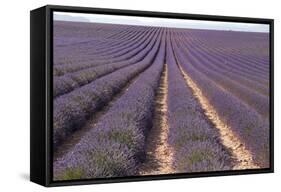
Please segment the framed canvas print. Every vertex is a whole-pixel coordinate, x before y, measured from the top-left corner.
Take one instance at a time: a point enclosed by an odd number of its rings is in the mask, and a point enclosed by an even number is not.
[[[216,176],[273,172],[273,19],[267,19],[186,14],[58,6],[49,5],[31,11],[31,147],[30,177],[32,181],[45,186],[51,186],[164,179]]]

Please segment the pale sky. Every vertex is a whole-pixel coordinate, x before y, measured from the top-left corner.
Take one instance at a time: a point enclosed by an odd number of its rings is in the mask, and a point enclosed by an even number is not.
[[[167,18],[153,18],[149,17],[127,16],[106,15],[98,14],[77,13],[61,12],[54,12],[54,20],[72,21],[89,22],[99,23],[120,24],[132,25],[149,26],[166,27],[179,28],[202,29],[225,30],[241,31],[256,32],[264,32],[269,33],[269,24],[259,24],[231,22],[208,21],[198,20],[173,19]]]

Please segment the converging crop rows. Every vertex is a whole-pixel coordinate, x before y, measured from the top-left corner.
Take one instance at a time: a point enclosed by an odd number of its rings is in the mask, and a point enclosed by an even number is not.
[[[54,21],[53,112],[53,180],[65,180],[167,174],[265,168],[269,167],[269,42],[269,33],[188,29],[78,22]]]

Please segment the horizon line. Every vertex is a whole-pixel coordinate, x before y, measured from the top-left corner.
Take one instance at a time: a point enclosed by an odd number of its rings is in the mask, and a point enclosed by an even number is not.
[[[200,20],[182,19],[160,18],[143,17],[135,16],[121,16],[96,14],[86,13],[79,13],[59,12],[55,11],[54,14],[53,20],[58,21],[66,21],[91,23],[112,24],[128,25],[141,26],[164,27],[176,28],[183,29],[195,29],[210,30],[229,31],[252,32],[269,33],[269,24],[263,24],[245,23],[235,22],[213,21]]]

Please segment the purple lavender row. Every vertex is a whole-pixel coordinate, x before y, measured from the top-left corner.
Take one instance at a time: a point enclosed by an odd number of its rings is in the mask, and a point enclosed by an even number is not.
[[[204,40],[198,40],[198,37],[194,34],[190,35],[184,35],[184,36],[192,45],[193,49],[196,49],[196,51],[200,51],[207,56],[208,55],[213,59],[215,59],[224,63],[223,67],[233,68],[240,67],[237,69],[241,72],[245,72],[240,75],[245,76],[243,75],[249,76],[249,73],[254,75],[255,76],[260,73],[265,73],[265,70],[261,71],[262,70],[257,70],[255,69],[259,66],[258,65],[252,66],[250,66],[254,64],[245,62],[245,60],[236,60],[239,59],[240,55],[237,55],[233,58],[228,57],[228,53],[221,53],[217,50],[219,45],[212,44],[208,43],[208,40],[202,41]],[[232,45],[231,44],[225,49],[229,49]],[[256,72],[252,74],[252,70]],[[244,69],[245,66],[248,71]],[[192,41],[189,41],[191,37]]]
[[[193,66],[193,68],[201,73],[206,75],[210,81],[212,81],[216,83],[237,97],[257,111],[262,117],[268,118],[269,114],[269,97],[258,93],[242,85],[237,83],[233,80],[224,75],[224,73],[220,72],[215,71],[217,70],[212,70],[210,61],[206,58],[196,53],[191,50],[193,48],[187,49],[182,44],[178,44],[181,49],[183,54],[189,53],[188,55],[187,62],[189,62],[189,64]]]
[[[137,174],[138,166],[144,154],[145,142],[145,138],[152,121],[153,109],[153,105],[155,94],[163,67],[165,54],[165,35],[163,35],[160,48],[152,65],[138,77],[136,81],[131,84],[125,94],[113,104],[109,110],[99,121],[80,141],[74,148],[63,157],[54,162],[54,176],[55,180],[75,179],[98,178],[129,176]]]
[[[55,41],[55,46],[59,46],[72,45],[77,43],[82,42],[87,39],[88,40],[92,40],[97,38],[101,39],[102,38],[108,38],[114,34],[123,33],[127,28],[128,30],[128,26],[120,25],[115,25],[115,28],[112,28],[112,26],[108,24],[94,23],[75,22],[59,21],[54,21],[54,37],[61,37],[70,38],[69,41]],[[83,38],[81,38],[81,31],[83,35]]]
[[[195,50],[198,51],[203,50],[203,53],[205,53],[205,55],[210,55],[212,59],[216,59],[224,63],[223,67],[228,67],[232,69],[236,69],[241,72],[245,72],[247,76],[252,75],[254,76],[252,77],[257,77],[257,75],[262,76],[266,78],[268,77],[268,65],[267,67],[263,67],[260,65],[252,62],[246,61],[243,59],[241,59],[241,55],[238,54],[233,56],[233,57],[228,54],[230,53],[225,53],[222,48],[218,45],[214,43],[211,43],[207,40],[204,41],[199,38],[194,34],[192,35],[187,35],[185,36],[189,41],[190,37],[193,40],[191,44],[193,45],[193,49],[197,49]],[[229,49],[234,46],[230,43],[226,49]],[[244,47],[240,47],[241,50]]]
[[[264,68],[265,70],[268,65],[269,59],[269,51],[268,53],[269,47],[269,33],[255,33],[251,32],[253,33],[247,33],[246,38],[242,39],[238,39],[238,35],[236,38],[237,41],[227,42],[222,39],[219,39],[220,43],[225,47],[227,47],[229,43],[236,43],[237,46],[233,49],[229,49],[229,54],[234,56],[237,54],[241,55],[241,58],[251,63],[255,63],[256,65],[266,67]],[[232,38],[227,38],[230,39]]]
[[[115,42],[126,41],[130,36],[130,34],[134,33],[137,31],[133,30],[137,28],[134,26],[128,26],[125,31],[124,29],[123,32],[126,32],[127,31],[129,35],[123,35],[126,33],[122,33],[122,30],[121,33],[117,33],[113,34],[112,35],[105,38],[106,39],[110,39],[113,41],[109,42],[105,42],[105,44],[103,43],[100,44],[102,49],[103,45],[109,46],[114,44],[115,46],[114,40],[116,40]],[[113,25],[115,26],[110,26],[112,24],[109,24],[109,31],[110,30],[115,31],[116,24]]]
[[[97,60],[94,55],[91,55],[91,53],[86,53],[82,56],[77,55],[76,59],[74,60],[69,61],[65,64],[57,65],[54,67],[54,75],[56,76],[60,76],[66,73],[73,72],[91,67],[97,66],[110,63],[126,60],[138,53],[141,50],[149,43],[149,39],[156,35],[157,31],[153,31],[152,33],[146,34],[148,35],[144,37],[143,36],[141,41],[134,43],[134,45],[129,48],[121,50],[117,50],[119,51],[118,55],[114,56],[117,58],[112,58],[108,54],[108,58],[104,60]],[[84,50],[84,47],[80,48],[86,52],[89,50]]]
[[[97,48],[100,51],[102,51],[98,46],[99,43],[97,42],[98,38],[93,39],[95,40],[89,40],[86,42],[77,43],[73,45],[62,46],[64,47],[58,46],[54,47],[54,56],[55,60],[54,61],[55,65],[59,65],[63,64],[74,63],[80,60],[85,56],[87,56],[87,54],[92,54],[88,56],[94,55],[93,56],[93,57],[97,54],[93,54]],[[135,34],[129,31],[128,33],[130,34],[130,38],[128,38],[128,35],[124,34],[127,38],[127,39],[123,41],[115,42],[116,46],[112,46],[108,45],[108,47],[112,48],[121,46],[122,43],[122,45],[126,44],[132,40],[130,39],[133,39]],[[104,47],[106,43],[113,43],[113,40],[108,39],[104,39],[103,41],[103,45]],[[86,59],[90,59],[89,57],[85,57]],[[66,38],[63,36],[59,38]],[[112,26],[112,29],[114,29],[114,26]],[[104,50],[105,54],[107,51]],[[86,37],[82,38],[83,39]]]
[[[169,133],[168,138],[169,144],[173,147],[174,155],[174,166],[177,173],[199,172],[206,171],[215,171],[230,170],[230,158],[228,154],[220,143],[219,135],[218,131],[211,126],[210,122],[207,121],[199,104],[194,97],[190,88],[186,84],[176,63],[171,45],[169,41],[167,48],[166,61],[168,65],[168,111]]]
[[[108,53],[109,55],[111,50],[107,51],[107,50],[101,50],[98,46],[97,39],[93,40],[89,40],[88,42],[79,43],[79,44],[70,45],[62,47],[55,47],[55,49],[54,53],[55,59],[54,61],[55,65],[59,65],[78,62],[82,60],[83,57],[85,58],[83,60],[89,60],[90,58],[94,58],[98,55],[93,53],[97,51],[97,48],[99,52],[101,51],[104,53]],[[119,41],[117,45],[116,46],[112,46],[108,45],[108,49],[116,49],[121,46],[123,46],[129,42],[131,43],[132,39],[136,38],[143,34],[138,33],[140,34],[139,35],[131,34],[129,35],[132,36],[125,41]],[[112,44],[112,40],[108,39],[105,39],[103,44],[109,43],[111,42]],[[59,37],[62,38],[66,38],[64,37]]]
[[[113,59],[117,57],[121,56],[137,48],[143,44],[151,35],[156,33],[157,29],[156,28],[152,29],[148,29],[147,31],[143,32],[138,32],[141,34],[136,34],[133,38],[125,42],[127,43],[123,44],[120,43],[118,47],[107,47],[109,48],[105,51],[101,50],[98,50],[98,52],[91,53],[91,55],[95,56],[97,60],[109,59]]]
[[[236,59],[235,55],[239,55],[241,59],[244,63],[249,63],[251,66],[254,62],[257,66],[263,67],[263,61],[257,61],[252,57],[254,59],[249,59],[249,55],[251,54],[253,56],[252,54],[255,50],[256,40],[249,37],[246,39],[242,39],[238,37],[245,36],[246,32],[245,34],[236,34],[233,32],[228,32],[229,35],[223,35],[228,33],[224,32],[212,32],[206,35],[205,36],[196,31],[193,31],[189,33],[186,33],[194,37],[198,37],[196,39],[203,42],[203,44],[214,47],[214,49],[210,50],[215,52],[218,51],[223,55],[229,55],[232,59]],[[247,35],[256,36],[254,35],[259,36],[254,33],[247,33]],[[254,41],[255,45],[253,43]],[[231,45],[231,47],[228,46]],[[251,47],[252,49],[249,48]]]
[[[107,49],[109,47],[113,47],[115,46],[120,44],[121,43],[125,43],[128,39],[126,38],[130,37],[125,35],[125,36],[120,38],[120,34],[119,37],[109,37],[104,40],[112,40],[107,42],[104,44],[100,44],[102,45],[106,45],[103,47],[104,46],[99,47],[99,50],[103,51],[105,51],[101,49]],[[135,34],[142,33],[146,32],[150,30],[155,27],[151,27],[135,26],[131,26],[130,30],[131,34],[133,31]],[[113,28],[116,24],[111,24]],[[123,41],[120,41],[121,40]],[[119,41],[119,44],[118,43]],[[118,44],[115,44],[116,43]]]
[[[208,68],[213,70],[214,71],[219,72],[225,75],[229,78],[236,81],[241,84],[247,86],[247,88],[254,90],[265,95],[269,95],[269,88],[268,84],[265,84],[265,79],[262,79],[261,76],[254,72],[250,70],[243,70],[243,66],[239,66],[239,63],[233,63],[232,61],[223,59],[220,57],[216,57],[215,54],[211,54],[206,51],[204,47],[196,46],[200,43],[189,43],[185,42],[185,46],[189,49],[190,53],[191,54],[192,54],[199,59],[204,57],[204,60],[208,62]],[[251,72],[253,75],[248,76]],[[196,56],[196,55],[200,55],[201,56]],[[209,49],[212,48],[211,46]],[[239,57],[239,55],[236,56]]]
[[[85,55],[85,50],[87,54],[87,52],[91,51],[91,55],[96,56],[101,54],[102,53],[107,55],[113,53],[110,53],[110,51],[118,49],[119,50],[123,50],[120,47],[128,44],[129,41],[132,45],[131,41],[140,36],[146,35],[145,34],[138,31],[133,32],[129,30],[128,34],[124,34],[126,38],[126,40],[121,40],[121,39],[117,42],[114,41],[116,40],[108,39],[104,39],[102,46],[103,47],[99,47],[97,42],[92,40],[90,41],[77,44],[69,46],[61,47],[55,47],[56,49],[55,54],[60,57],[56,61],[55,59],[55,64],[63,64],[64,60],[61,60],[66,57],[70,56],[65,54],[70,52],[77,57],[74,58]],[[116,25],[112,25],[112,29],[116,28],[114,26]],[[78,47],[83,47],[82,49]],[[113,43],[115,44],[117,45],[113,45]]]
[[[146,39],[142,37],[150,33],[155,32],[155,30],[158,28],[146,28],[148,29],[144,31],[142,30],[136,30],[137,32],[136,34],[132,35],[132,38],[127,40],[123,42],[119,42],[118,45],[119,46],[108,46],[103,48],[105,49],[98,49],[93,52],[96,56],[101,57],[101,58],[105,56],[112,55],[120,54],[119,52],[123,50],[123,49],[127,49],[133,46],[133,47],[137,47],[136,44],[140,44],[140,40]],[[110,38],[109,42],[112,41]]]
[[[183,50],[186,49],[189,53],[189,58],[195,60],[190,63],[193,63],[195,68],[202,72],[206,74],[213,80],[218,83],[231,92],[235,95],[242,99],[248,104],[253,107],[263,116],[267,117],[269,114],[268,107],[269,109],[269,96],[268,98],[269,90],[269,85],[264,85],[262,86],[255,81],[250,82],[246,81],[248,83],[248,87],[244,84],[239,83],[242,77],[232,74],[232,69],[235,67],[229,67],[227,70],[223,69],[223,64],[219,65],[220,61],[215,58],[211,55],[206,55],[204,50],[194,49],[193,44],[189,45],[185,41]],[[241,71],[242,66],[239,70]],[[246,76],[248,75],[243,75]]]
[[[206,42],[213,47],[212,51],[217,54],[228,59],[232,59],[238,62],[245,63],[244,67],[250,66],[256,68],[264,70],[262,71],[267,71],[268,69],[268,65],[269,59],[267,59],[267,62],[261,61],[257,61],[252,53],[252,57],[249,58],[249,56],[244,54],[246,50],[247,52],[247,50],[241,43],[245,42],[248,47],[250,43],[254,41],[255,43],[250,47],[253,49],[255,48],[257,40],[251,39],[254,37],[259,37],[259,34],[253,33],[249,34],[253,37],[249,39],[247,39],[239,40],[237,35],[234,41],[226,41],[231,38],[227,37],[221,37],[223,36],[213,38],[201,39],[201,37],[199,41],[207,43]],[[268,44],[269,41],[268,38],[266,42],[264,39],[264,42]],[[265,43],[263,47],[267,47]],[[217,32],[221,34],[223,32]],[[233,47],[235,47],[236,46],[235,50]],[[229,50],[228,52],[225,50]],[[255,54],[256,56],[259,54]],[[212,43],[210,41],[211,39]],[[239,57],[236,56],[239,55]],[[242,35],[244,34],[239,34]]]
[[[144,58],[147,54],[153,47],[156,41],[157,37],[155,33],[154,37],[149,38],[143,45],[147,47],[140,46],[139,48],[143,50],[139,51],[139,49],[138,50],[139,52],[131,58],[127,60],[113,63],[112,64],[102,65],[96,67],[88,68],[72,73],[68,73],[64,75],[60,76],[55,76],[54,79],[53,96],[56,97],[62,95],[71,91],[81,86],[91,82],[95,80],[100,77],[113,72],[114,71],[122,68],[136,63],[144,59]]]
[[[232,42],[227,43],[229,44],[224,45],[220,45],[219,41],[224,37],[222,37],[219,39],[210,39],[211,37],[207,38],[209,39],[202,38],[199,33],[198,35],[196,32],[192,31],[193,32],[187,32],[183,34],[183,37],[188,37],[188,38],[193,44],[197,45],[206,51],[208,52],[206,53],[214,54],[216,57],[229,59],[236,62],[242,62],[246,66],[248,65],[252,67],[257,67],[260,71],[264,71],[268,70],[265,66],[260,63],[258,63],[253,60],[246,59],[244,56],[251,56],[254,52],[247,55],[244,52],[244,55],[234,51],[230,51],[231,49],[240,50],[247,52],[246,48],[241,45],[236,47],[235,43],[241,43],[240,41],[236,39],[236,41],[232,43]],[[252,49],[255,49],[255,45],[252,45]],[[239,55],[239,57],[238,58],[235,56]],[[251,42],[247,42],[248,45]],[[224,40],[227,42],[227,39]],[[255,51],[257,50],[253,50],[251,51]]]
[[[124,49],[122,52],[123,55],[117,57],[112,59],[111,57],[111,60],[109,55],[107,60],[100,61],[96,61],[93,56],[90,55],[85,58],[81,57],[82,60],[88,60],[84,62],[83,62],[76,60],[76,62],[72,64],[67,64],[56,66],[54,68],[54,75],[56,76],[60,76],[66,73],[73,72],[84,69],[96,66],[108,64],[116,62],[119,62],[128,60],[133,57],[140,51],[146,47],[150,42],[151,38],[154,38],[159,32],[159,30],[148,34],[148,36],[143,37],[142,41],[141,41],[130,48],[128,49]]]
[[[134,40],[139,37],[144,35],[146,34],[140,31],[133,31],[129,30],[124,32],[123,37],[124,39],[121,38],[117,40],[112,39],[108,38],[102,40],[102,43],[96,43],[96,41],[90,41],[77,44],[69,46],[63,47],[60,48],[67,50],[66,51],[70,50],[74,50],[76,51],[75,54],[78,55],[84,52],[80,49],[77,49],[77,47],[83,45],[83,48],[87,50],[91,50],[91,54],[98,56],[100,56],[100,54],[110,54],[110,51],[118,49],[120,49],[121,46],[125,46],[126,45],[133,40]],[[113,24],[112,29],[114,29],[114,25]]]
[[[257,45],[265,50],[267,49],[268,51],[269,41],[269,35],[266,33],[261,33],[247,32],[249,33],[241,32],[218,32],[220,31],[207,32],[205,31],[203,35],[197,34],[205,41],[212,43],[213,47],[214,47],[219,50],[220,50],[225,54],[229,54],[230,56],[234,53],[234,56],[238,54],[245,61],[247,61],[251,63],[255,62],[257,65],[261,65],[262,67],[262,64],[268,65],[268,53],[265,53],[266,58],[260,57],[262,55],[258,54],[253,54],[254,57],[249,57],[249,53],[253,53],[253,49],[255,49],[256,51]],[[233,45],[230,48],[229,45]],[[251,48],[251,50],[248,49]]]
[[[99,46],[104,44],[103,40],[108,39],[113,39],[113,36],[119,36],[120,41],[121,40],[125,40],[127,38],[126,34],[128,34],[133,31],[131,30],[134,26],[126,26],[107,24],[88,23],[80,22],[61,22],[56,21],[55,23],[54,34],[55,37],[59,36],[60,37],[67,37],[65,38],[72,37],[70,38],[79,37],[86,37],[90,40],[92,40],[99,39],[100,41],[97,45]],[[77,45],[75,42],[73,43],[63,44],[61,45],[63,48],[63,45],[73,46]],[[115,41],[113,41],[109,43],[113,43]]]
[[[208,68],[214,71],[224,74],[224,75],[242,85],[245,85],[246,87],[264,95],[268,95],[269,93],[269,87],[267,82],[258,75],[253,72],[249,72],[254,75],[250,75],[247,71],[242,70],[243,67],[233,63],[234,67],[231,66],[227,63],[231,63],[231,61],[224,60],[219,58],[217,59],[211,54],[206,54],[206,51],[203,49],[199,49],[192,46],[194,45],[187,45],[186,43],[186,47],[189,48],[190,54],[196,55],[200,55],[200,58],[196,57],[199,59],[201,58],[208,61]]]
[[[80,44],[82,44],[87,45],[88,43],[83,39],[87,39],[91,42],[95,42],[96,47],[97,46],[105,45],[112,46],[117,45],[117,42],[112,40],[113,41],[103,41],[110,38],[111,35],[119,35],[120,37],[119,42],[123,40],[125,41],[124,37],[125,38],[128,39],[127,35],[131,33],[132,32],[128,26],[120,28],[120,26],[116,25],[113,26],[109,24],[107,24],[107,29],[103,27],[98,27],[100,26],[95,23],[86,23],[88,24],[83,23],[83,24],[75,22],[58,22],[57,25],[54,30],[54,38],[59,37],[64,38],[66,39],[71,38],[70,40],[74,38],[78,38],[76,42],[65,44],[57,44],[55,41],[55,45],[59,45],[56,47],[62,47],[60,48],[67,47],[71,47],[73,48]],[[79,37],[81,38],[83,35],[82,41],[78,41]]]
[[[152,50],[148,53],[144,59],[136,64],[117,71],[96,80],[91,83],[81,87],[74,90],[68,94],[61,96],[54,100],[53,135],[53,141],[54,149],[69,135],[74,131],[80,128],[86,121],[89,116],[94,114],[97,111],[103,106],[110,101],[115,94],[121,91],[121,90],[127,83],[131,79],[143,71],[149,66],[150,66],[159,48],[160,42],[160,37],[158,37],[157,41]]]
[[[140,27],[138,26],[130,26],[128,29],[128,31],[130,35],[125,35],[120,33],[113,34],[112,36],[106,38],[106,39],[110,39],[112,41],[106,41],[105,44],[102,43],[100,48],[103,49],[101,48],[106,48],[110,46],[114,46],[119,44],[116,42],[125,42],[130,38],[134,36],[135,35],[131,35],[131,34],[135,33],[133,34],[138,34],[140,31]],[[108,24],[113,26],[110,27],[114,27],[117,25],[115,24]],[[113,28],[109,29],[115,31],[115,29],[111,29]],[[147,27],[150,28],[152,27]]]
[[[207,97],[210,103],[216,110],[221,119],[236,133],[238,137],[253,154],[253,160],[262,167],[269,167],[269,121],[262,119],[258,113],[254,110],[250,108],[230,93],[223,90],[214,83],[204,74],[196,70],[190,62],[189,58],[185,54],[180,48],[174,45],[175,54],[179,62],[182,66],[185,71],[193,80],[201,90],[203,94]]]
[[[262,79],[267,79],[269,70],[268,66],[261,67],[261,65],[256,64],[252,62],[244,62],[246,61],[241,59],[241,55],[233,55],[233,57],[229,56],[229,54],[226,54],[219,50],[215,50],[215,46],[214,49],[212,49],[212,53],[210,54],[213,59],[217,59],[219,60],[226,61],[228,62],[224,62],[224,66],[227,67],[234,69],[236,69],[239,71],[244,72],[247,74],[248,73],[247,77],[248,76],[251,74],[255,77],[260,76],[264,78]],[[197,46],[194,47],[198,47],[198,50],[211,48],[213,48],[214,45],[209,45],[211,46],[205,45],[203,45],[198,42],[193,43]]]

